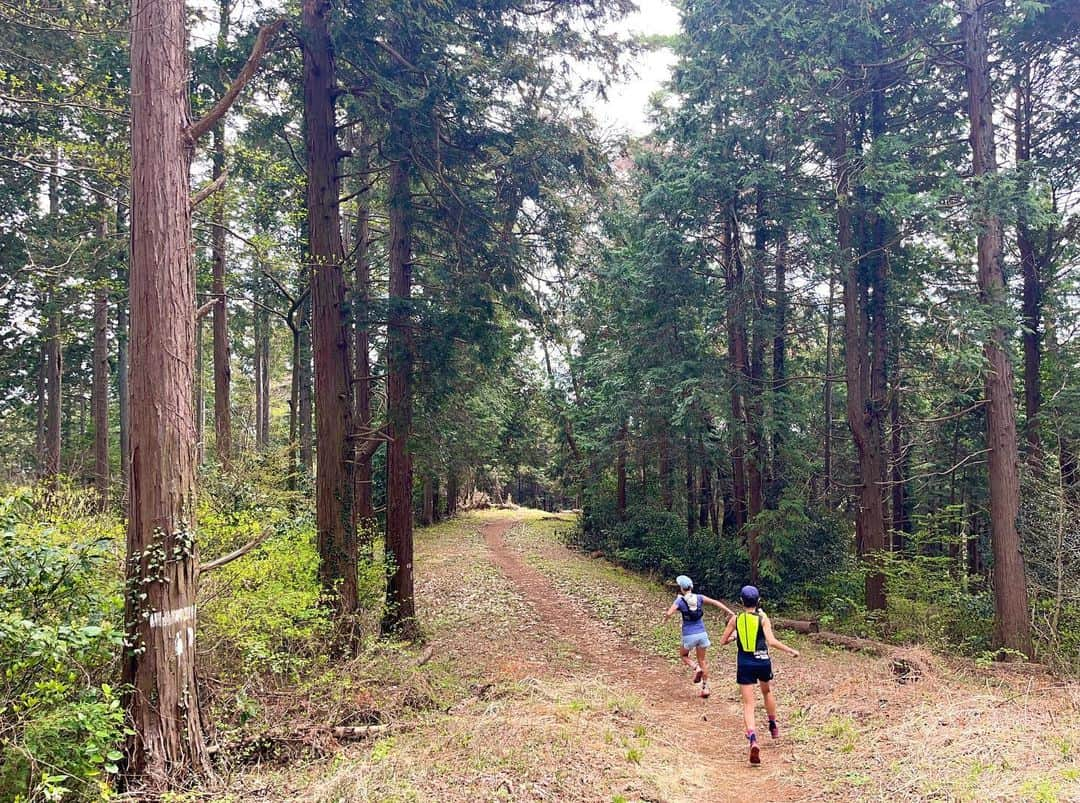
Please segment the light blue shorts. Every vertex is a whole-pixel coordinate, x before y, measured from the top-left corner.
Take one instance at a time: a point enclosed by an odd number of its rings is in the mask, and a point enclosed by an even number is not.
[[[694,649],[698,647],[707,648],[712,645],[706,632],[697,633],[682,636],[682,645],[683,649],[690,650]]]

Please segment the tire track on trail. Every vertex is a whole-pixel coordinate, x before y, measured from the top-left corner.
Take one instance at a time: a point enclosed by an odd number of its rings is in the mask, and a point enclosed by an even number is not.
[[[783,781],[789,762],[783,740],[776,744],[763,741],[763,765],[753,769],[746,760],[740,704],[725,700],[721,689],[734,682],[729,662],[716,660],[717,654],[710,655],[712,698],[701,700],[688,675],[659,658],[639,650],[591,615],[586,608],[558,590],[544,574],[530,566],[505,543],[504,536],[520,520],[506,519],[486,523],[481,530],[493,564],[508,578],[536,612],[546,630],[574,647],[584,666],[608,682],[642,697],[645,711],[663,728],[667,736],[678,741],[682,750],[695,756],[707,779],[707,791],[693,798],[711,803],[731,803],[799,800]]]

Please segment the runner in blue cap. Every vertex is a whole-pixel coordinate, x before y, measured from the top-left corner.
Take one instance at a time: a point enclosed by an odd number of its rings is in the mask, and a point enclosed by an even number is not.
[[[703,620],[705,605],[712,605],[725,611],[732,618],[735,612],[722,603],[703,595],[693,593],[693,582],[687,575],[681,575],[675,578],[681,592],[663,616],[664,623],[678,611],[682,616],[682,642],[680,650],[681,662],[694,672],[694,684],[701,682],[700,697],[707,698],[710,693],[708,683],[708,668],[706,658],[706,648],[711,646]],[[690,659],[690,650],[696,650],[696,663]]]
[[[738,644],[737,681],[741,692],[747,736],[750,748],[749,763],[760,764],[760,755],[755,729],[755,708],[754,685],[760,685],[768,718],[770,734],[774,740],[780,735],[776,719],[776,704],[771,687],[773,676],[769,647],[774,647],[795,657],[799,657],[799,652],[775,638],[769,618],[760,607],[760,594],[756,587],[748,585],[741,588],[740,597],[744,610],[728,621],[721,643],[725,645],[736,639]]]

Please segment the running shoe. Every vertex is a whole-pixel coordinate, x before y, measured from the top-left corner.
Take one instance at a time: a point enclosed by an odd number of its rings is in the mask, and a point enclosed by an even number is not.
[[[761,763],[760,758],[760,751],[756,741],[750,743],[749,763],[753,765],[758,765]]]
[[[693,679],[693,683],[695,684],[699,683],[702,679],[703,675],[703,669],[699,666],[695,666],[695,669]]]
[[[707,683],[703,683],[701,688],[700,695],[703,698],[708,698],[711,692],[710,691]]]
[[[772,738],[776,740],[779,736],[779,729],[777,724],[774,720],[770,720],[768,725],[768,729]]]

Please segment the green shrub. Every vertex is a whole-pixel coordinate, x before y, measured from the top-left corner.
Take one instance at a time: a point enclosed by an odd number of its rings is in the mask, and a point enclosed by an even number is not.
[[[117,546],[120,524],[104,516],[89,513],[93,506],[72,491],[61,489],[46,502],[38,492],[25,490],[0,500],[0,800],[38,800],[101,797],[107,794],[126,731],[119,699],[113,687],[122,641],[122,599]]]

